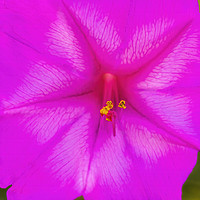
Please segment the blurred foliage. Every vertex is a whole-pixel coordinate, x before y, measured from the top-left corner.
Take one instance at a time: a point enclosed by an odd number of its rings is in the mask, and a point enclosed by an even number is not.
[[[83,196],[81,196],[75,199],[76,200],[84,200]]]
[[[183,186],[182,196],[182,200],[200,200],[200,154],[199,152],[198,159],[197,163],[192,172],[189,176],[187,180]]]
[[[7,195],[6,195],[9,188],[13,186],[11,185],[10,185],[6,188],[0,188],[0,200],[7,200]]]
[[[0,200],[7,200],[6,195],[6,190],[1,188],[0,189]]]
[[[200,0],[198,0],[199,6],[199,11],[200,9]]]

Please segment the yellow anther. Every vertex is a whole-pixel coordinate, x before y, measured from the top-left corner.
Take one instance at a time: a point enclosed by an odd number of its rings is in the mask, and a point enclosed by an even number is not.
[[[103,115],[107,115],[109,110],[107,107],[108,106],[104,107],[100,110],[100,113],[103,117]]]
[[[109,110],[111,110],[113,108],[113,104],[112,101],[107,101],[106,104],[108,106],[103,107],[100,111],[100,113],[103,117],[103,115],[107,115]]]
[[[107,106],[105,107],[109,108],[109,110],[113,108],[113,104],[112,101],[107,101],[106,104]]]
[[[123,100],[121,100],[118,106],[119,107],[125,109],[126,108],[125,103],[125,101]]]
[[[106,118],[107,121],[113,121],[109,118]]]

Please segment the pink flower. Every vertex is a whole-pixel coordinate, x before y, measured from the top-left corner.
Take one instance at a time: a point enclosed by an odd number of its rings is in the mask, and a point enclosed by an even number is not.
[[[200,148],[200,87],[200,22],[197,0],[157,1],[145,0],[102,1],[66,0],[61,1],[47,0],[0,0],[0,7],[0,187],[5,188],[12,183],[12,187],[8,190],[8,200],[70,200],[82,195],[87,200],[123,200],[160,200],[174,200],[181,199],[181,188],[195,164],[197,157],[197,152]],[[106,120],[98,113],[107,100],[112,100],[114,105],[113,110],[116,114],[115,123]],[[126,109],[116,108],[120,100],[126,100]],[[112,135],[115,128],[116,136]]]

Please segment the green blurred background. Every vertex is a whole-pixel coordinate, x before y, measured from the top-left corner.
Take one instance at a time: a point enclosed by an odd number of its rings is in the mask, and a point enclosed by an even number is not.
[[[198,159],[197,163],[192,172],[189,176],[187,180],[183,186],[182,200],[200,200],[200,154],[199,152]]]
[[[182,195],[182,200],[200,200],[200,151],[198,155],[198,159],[197,163],[192,172],[189,176],[187,180],[183,186]],[[198,0],[199,6],[199,12],[200,10],[200,0]]]

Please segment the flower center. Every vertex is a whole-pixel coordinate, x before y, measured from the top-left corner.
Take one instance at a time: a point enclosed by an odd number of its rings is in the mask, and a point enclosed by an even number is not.
[[[100,111],[101,116],[106,116],[106,120],[112,122],[113,128],[113,134],[115,137],[116,133],[115,128],[116,114],[115,110],[117,110],[117,105],[119,101],[119,103],[118,107],[124,109],[126,108],[124,100],[118,101],[118,94],[116,77],[113,75],[109,73],[106,73],[103,78],[104,80],[104,87],[103,98],[103,102],[104,106],[106,104]]]

